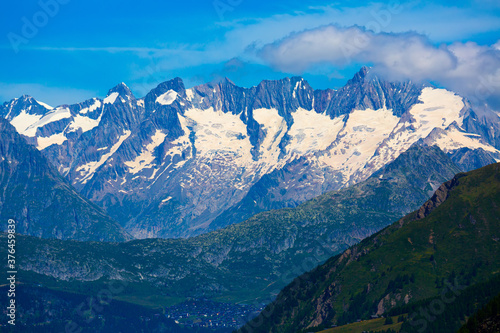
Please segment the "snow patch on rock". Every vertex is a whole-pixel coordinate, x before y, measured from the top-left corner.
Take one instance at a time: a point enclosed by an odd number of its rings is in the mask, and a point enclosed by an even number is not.
[[[37,149],[42,150],[54,144],[59,145],[63,144],[67,139],[63,131],[62,133],[55,134],[49,137],[37,137]]]
[[[119,96],[119,94],[118,92],[114,92],[112,93],[104,99],[103,104],[113,104],[118,96]]]
[[[313,110],[306,110],[300,107],[296,112],[292,114],[294,121],[288,133],[291,138],[289,143],[286,148],[288,153],[292,155],[304,155],[327,149],[330,144],[335,141],[340,131],[344,126],[344,122],[345,116],[343,116],[332,119],[328,115],[318,113]]]
[[[158,103],[162,105],[171,105],[176,99],[178,95],[176,91],[172,90],[170,90],[165,93],[161,95],[156,98],[156,103]]]
[[[165,140],[166,134],[160,130],[156,130],[155,134],[151,138],[151,142],[146,145],[142,150],[140,154],[134,160],[130,161],[124,162],[125,165],[129,167],[128,172],[134,174],[140,172],[141,170],[150,168],[154,166],[153,161],[155,160],[154,153],[155,149]]]
[[[119,148],[122,144],[130,135],[132,131],[126,130],[124,134],[118,137],[118,141],[113,145],[108,153],[102,155],[99,161],[95,161],[82,165],[75,170],[80,173],[82,178],[75,178],[80,182],[85,185],[94,175],[97,169],[105,163]]]

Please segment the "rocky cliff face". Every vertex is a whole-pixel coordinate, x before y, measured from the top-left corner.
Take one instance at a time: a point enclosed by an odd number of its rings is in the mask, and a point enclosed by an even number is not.
[[[387,109],[392,110],[393,114],[400,117],[411,109],[411,107],[418,103],[420,94],[423,87],[407,82],[387,82],[370,75],[368,68],[363,67],[346,85],[337,91],[333,92],[328,106],[326,110],[327,114],[334,118],[344,114],[348,114],[354,110],[363,110],[370,109],[374,110]]]
[[[447,200],[452,190],[459,185],[459,178],[466,176],[462,172],[461,174],[457,174],[454,178],[442,184],[436,191],[431,198],[427,201],[420,207],[416,213],[416,219],[422,219],[429,215],[432,211],[438,207]]]
[[[437,145],[465,167],[477,167],[500,158],[498,133],[484,128],[498,126],[498,117],[478,118],[464,99],[449,91],[414,85],[409,82],[386,82],[371,75],[365,67],[340,90],[315,90],[302,78],[296,77],[275,81],[263,81],[257,87],[241,88],[227,80],[186,89],[179,78],[160,84],[143,98],[137,99],[123,83],[112,89],[104,100],[94,99],[75,105],[52,108],[26,96],[4,104],[0,109],[0,115],[8,120],[33,144],[44,153],[59,171],[84,195],[102,207],[136,237],[178,237],[191,236],[241,221],[255,213],[273,208],[292,207],[328,191],[342,188],[360,182],[407,150],[414,143],[423,139],[427,145]],[[464,154],[460,149],[471,150]]]

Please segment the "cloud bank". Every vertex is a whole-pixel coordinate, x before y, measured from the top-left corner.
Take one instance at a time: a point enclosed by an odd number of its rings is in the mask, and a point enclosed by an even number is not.
[[[500,110],[500,41],[491,46],[482,46],[472,42],[434,45],[426,36],[412,32],[404,33],[376,33],[357,26],[343,28],[333,24],[292,34],[276,42],[267,44],[257,51],[258,55],[270,65],[283,71],[300,74],[305,72],[318,65],[328,64],[341,68],[357,64],[367,64],[372,66],[372,72],[390,80],[412,80],[418,82],[431,82],[446,87],[464,95],[476,104],[488,104]]]

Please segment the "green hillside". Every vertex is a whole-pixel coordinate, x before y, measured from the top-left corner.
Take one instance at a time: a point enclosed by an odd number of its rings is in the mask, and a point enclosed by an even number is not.
[[[459,288],[487,280],[500,273],[500,164],[493,164],[471,172],[459,174],[443,185],[429,201],[416,211],[337,256],[333,257],[324,264],[296,279],[281,292],[277,299],[254,321],[249,323],[242,331],[263,332],[293,332],[306,329],[330,327],[335,324],[340,325],[386,313],[392,309],[436,296],[448,290],[450,284]]]
[[[459,333],[479,333],[496,332],[500,331],[500,293],[476,313],[468,319],[467,323],[457,332]]]

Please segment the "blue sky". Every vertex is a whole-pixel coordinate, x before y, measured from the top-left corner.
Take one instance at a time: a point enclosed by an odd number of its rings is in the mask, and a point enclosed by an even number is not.
[[[95,96],[104,97],[110,88],[123,80],[139,98],[160,82],[179,76],[183,79],[187,87],[226,77],[241,86],[254,86],[264,79],[275,79],[295,75],[304,76],[314,88],[340,87],[363,65],[372,66],[375,72],[390,79],[429,82],[455,90],[471,98],[495,103],[499,101],[496,91],[500,91],[500,2],[491,0],[462,1],[406,1],[387,3],[352,1],[272,1],[248,0],[126,1],[28,0],[23,2],[5,1],[0,5],[0,102],[26,94],[53,105],[78,102]]]

